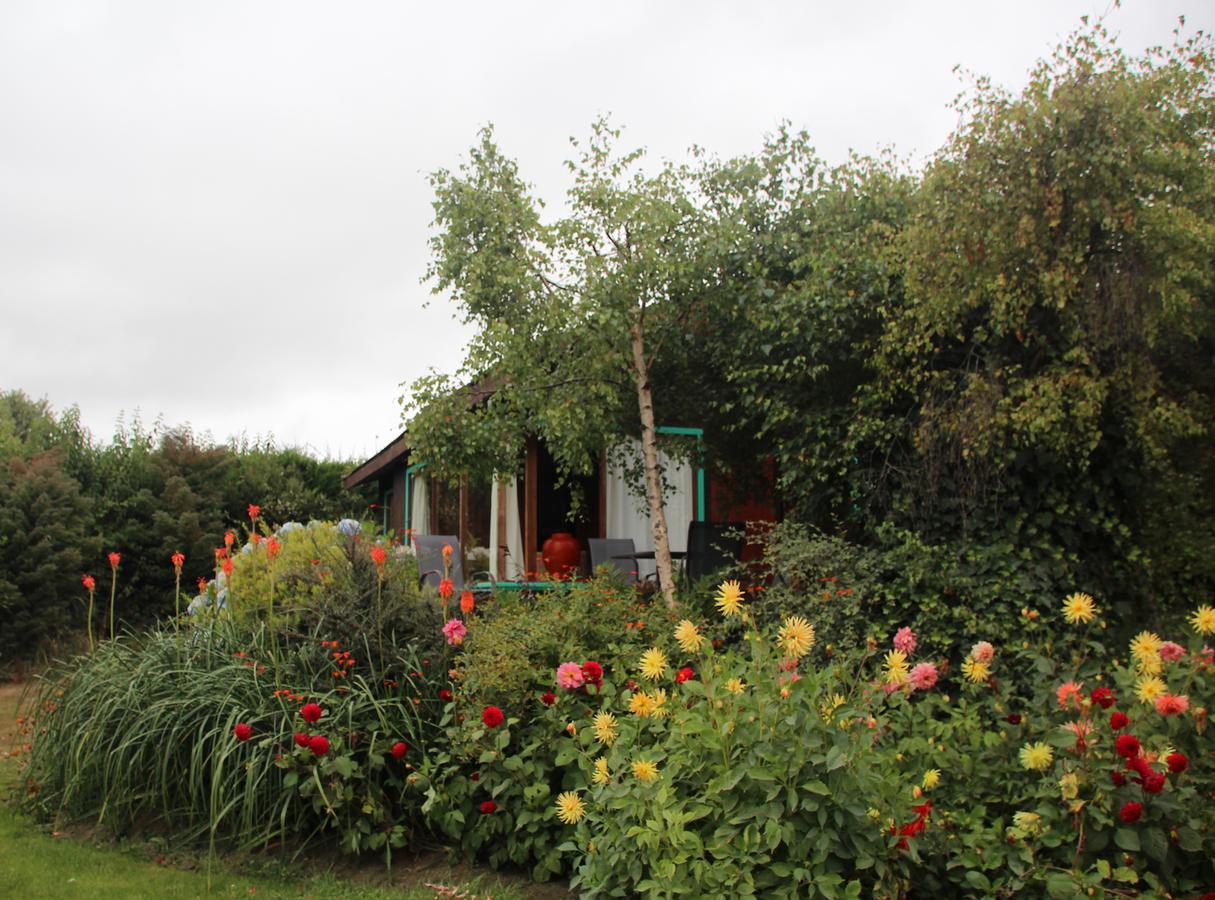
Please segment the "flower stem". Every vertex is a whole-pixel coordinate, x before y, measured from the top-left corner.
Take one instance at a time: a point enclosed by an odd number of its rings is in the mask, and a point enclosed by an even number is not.
[[[116,578],[117,568],[112,566],[111,570],[112,574],[111,583],[111,595],[109,609],[109,635],[112,642],[115,638],[115,625],[114,612],[116,592]]]

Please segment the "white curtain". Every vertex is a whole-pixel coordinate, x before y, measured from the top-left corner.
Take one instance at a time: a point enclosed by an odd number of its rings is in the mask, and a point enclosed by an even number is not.
[[[423,473],[413,474],[410,490],[410,528],[413,535],[427,535],[431,533],[428,476]]]
[[[646,500],[630,490],[620,468],[613,460],[614,454],[610,453],[606,479],[606,525],[608,538],[632,538],[638,551],[654,551],[651,523]],[[659,452],[659,464],[664,472],[664,479],[670,488],[663,497],[670,550],[686,552],[687,532],[694,513],[694,474],[692,466],[688,462],[675,463],[666,453]],[[632,439],[623,451],[638,462],[642,457],[640,443]],[[640,560],[638,564],[638,576],[642,577],[654,573],[654,561]]]
[[[495,479],[491,495],[491,504],[489,529],[490,539],[490,566],[499,580],[524,581],[526,569],[523,548],[516,479],[512,476],[508,479],[501,478]],[[500,545],[498,530],[498,523],[501,500],[500,495],[504,492],[506,496],[506,558],[504,571],[497,571],[498,552]]]

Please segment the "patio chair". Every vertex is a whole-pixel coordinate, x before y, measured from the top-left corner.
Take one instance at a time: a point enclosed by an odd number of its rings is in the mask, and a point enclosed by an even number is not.
[[[636,583],[638,578],[635,542],[630,538],[590,538],[588,541],[592,570],[604,565],[613,567],[623,574],[629,583]]]
[[[458,536],[452,535],[419,535],[414,537],[414,542],[419,574],[419,587],[426,585],[437,588],[444,574],[443,555],[443,546],[450,545],[453,549],[450,562],[450,577],[457,595],[464,589],[463,555]]]
[[[689,581],[694,582],[720,571],[735,566],[741,560],[745,523],[737,522],[713,523],[693,520],[689,525],[685,573]]]

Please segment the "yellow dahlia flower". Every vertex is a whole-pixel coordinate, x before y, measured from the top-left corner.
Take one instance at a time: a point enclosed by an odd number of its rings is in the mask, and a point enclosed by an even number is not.
[[[736,580],[722,582],[715,597],[715,603],[723,616],[729,617],[739,615],[742,608],[742,591],[740,583]]]
[[[1215,608],[1205,604],[1199,606],[1189,619],[1190,624],[1196,632],[1205,635],[1215,634]]]
[[[815,629],[807,620],[800,616],[786,617],[778,635],[780,643],[786,655],[790,657],[799,659],[807,653],[814,645],[816,638]]]
[[[557,814],[560,821],[568,825],[575,825],[585,817],[586,812],[585,807],[578,793],[573,791],[567,791],[559,794],[556,799]]]
[[[700,633],[696,625],[688,619],[683,619],[676,627],[674,635],[682,651],[688,654],[696,654],[707,641]]]
[[[1019,758],[1023,767],[1030,770],[1043,770],[1049,767],[1053,759],[1053,750],[1048,744],[1040,742],[1023,745],[1019,752]]]
[[[668,669],[668,662],[664,653],[656,648],[651,648],[642,655],[639,665],[640,671],[643,677],[655,681],[661,678]]]
[[[1092,621],[1097,611],[1093,598],[1087,593],[1077,592],[1069,595],[1065,598],[1063,605],[1063,614],[1066,621],[1070,624],[1086,624]]]
[[[1130,651],[1136,662],[1142,664],[1146,661],[1159,661],[1159,651],[1163,643],[1160,637],[1154,633],[1145,630],[1139,633],[1131,642]]]
[[[601,712],[596,714],[593,720],[593,729],[597,740],[610,747],[618,736],[617,721],[613,714],[609,712]]]
[[[632,695],[629,704],[630,712],[640,717],[647,717],[651,715],[656,708],[656,701],[654,697],[643,691],[638,691]]]
[[[658,778],[658,768],[654,763],[644,760],[639,760],[632,763],[631,768],[632,774],[640,781],[647,783],[652,782]]]
[[[902,685],[907,683],[909,679],[909,673],[906,656],[902,651],[896,650],[887,651],[884,662],[886,671],[885,678],[886,683],[893,685]]]
[[[607,758],[602,757],[595,759],[594,766],[594,770],[592,776],[592,782],[596,784],[603,785],[610,783],[611,779]]]
[[[990,667],[988,663],[979,661],[971,657],[967,657],[963,662],[962,667],[963,673],[966,679],[974,683],[979,684],[986,682],[990,676]]]
[[[1136,682],[1135,691],[1137,699],[1145,703],[1151,703],[1158,697],[1166,693],[1168,689],[1167,684],[1159,677],[1155,675],[1145,675]]]
[[[745,683],[739,678],[735,677],[728,680],[725,685],[726,690],[734,694],[739,694],[743,693],[746,687]]]
[[[925,774],[922,781],[922,785],[923,790],[931,790],[937,786],[940,782],[941,774],[938,769],[928,769]]]

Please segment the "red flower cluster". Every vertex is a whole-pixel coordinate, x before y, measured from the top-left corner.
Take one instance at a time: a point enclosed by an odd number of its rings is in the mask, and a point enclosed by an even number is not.
[[[896,830],[891,827],[891,833],[899,835],[900,839],[895,847],[905,850],[909,848],[907,838],[916,836],[923,832],[926,827],[928,818],[933,806],[931,799],[922,804],[911,807],[917,815],[915,819],[901,826]]]
[[[450,702],[453,698],[452,692],[448,689],[440,689],[438,693],[438,698],[444,702]]]
[[[1095,689],[1091,692],[1090,698],[1093,704],[1100,706],[1103,709],[1108,709],[1116,702],[1116,698],[1113,692],[1108,688],[1103,686]]]
[[[110,552],[108,555],[108,560],[112,568],[116,570],[119,565],[121,560],[121,555],[116,552]]]
[[[253,731],[249,724],[242,722],[236,725],[233,730],[235,736],[240,742],[248,741],[252,736]]]
[[[387,558],[387,552],[381,545],[374,545],[370,551],[370,557],[378,569],[383,569]]]
[[[597,661],[589,660],[582,664],[582,672],[585,683],[592,684],[597,688],[602,687],[603,671],[602,667]]]
[[[95,579],[90,575],[87,574],[82,576],[82,584],[90,593],[94,591],[96,586]]]
[[[694,670],[690,667],[684,667],[679,670],[676,675],[675,678],[676,683],[683,683],[687,681],[692,680],[695,676]]]
[[[501,709],[495,706],[488,706],[483,711],[482,716],[482,720],[486,727],[491,728],[495,728],[501,725],[505,719],[504,715]]]
[[[1127,727],[1130,723],[1129,719],[1126,714],[1120,711],[1115,711],[1110,718],[1110,725],[1111,729],[1117,731]]]
[[[549,691],[541,695],[540,700],[546,706],[552,706],[556,700],[556,696],[553,692]]]
[[[1142,814],[1143,807],[1140,803],[1132,801],[1127,801],[1121,808],[1119,814],[1122,821],[1128,824],[1133,823],[1139,820]]]
[[[496,803],[490,800],[480,803],[480,812],[484,815],[490,815],[496,812],[497,808]]]
[[[178,551],[171,555],[171,561],[177,574],[180,575],[185,559],[185,555]]]
[[[408,746],[405,742],[399,741],[394,743],[391,749],[391,754],[395,760],[400,760],[404,758],[408,750]]]
[[[249,504],[247,508],[248,517],[255,521],[260,516],[261,510],[260,506],[255,504]]]
[[[323,716],[323,710],[317,703],[308,703],[301,707],[299,713],[304,720],[309,723],[316,723]]]

